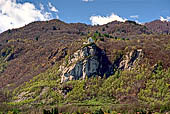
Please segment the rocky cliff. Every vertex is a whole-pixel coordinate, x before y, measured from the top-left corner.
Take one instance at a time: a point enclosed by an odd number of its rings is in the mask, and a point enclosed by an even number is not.
[[[103,65],[108,62],[107,60],[104,60],[105,56],[105,52],[101,50],[94,44],[90,44],[86,46],[85,46],[77,51],[72,55],[68,57],[64,64],[61,66],[60,67],[60,71],[62,71],[62,77],[61,82],[65,82],[69,80],[78,79],[85,79],[87,75],[87,77],[98,75],[103,75],[104,72],[106,72],[105,69],[106,66]],[[103,63],[104,61],[105,63]]]
[[[60,70],[62,73],[61,79],[61,83],[71,80],[84,79],[87,77],[96,76],[104,76],[104,75],[108,76],[115,73],[113,69],[122,70],[130,70],[138,65],[139,59],[140,61],[143,56],[143,54],[142,49],[136,49],[129,52],[123,55],[122,55],[114,61],[110,63],[104,51],[99,48],[93,43],[85,46],[77,51],[72,55],[67,58],[66,56],[66,59],[63,65],[60,66]],[[112,63],[114,64],[111,64]]]
[[[129,52],[122,57],[120,62],[119,63],[118,69],[125,70],[130,70],[138,65],[139,61],[143,58],[144,54],[142,50],[143,49],[136,49],[134,50],[133,50]]]

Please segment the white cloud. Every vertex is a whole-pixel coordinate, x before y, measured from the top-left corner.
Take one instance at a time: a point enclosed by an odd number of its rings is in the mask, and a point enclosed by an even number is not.
[[[42,10],[43,12],[44,8],[43,4],[39,3],[41,4],[38,6],[40,6],[40,10]]]
[[[106,16],[99,16],[101,15],[97,16],[91,16],[90,18],[92,25],[101,25],[106,24],[110,22],[115,21],[125,22],[127,19],[121,17],[113,13],[109,16],[104,17]]]
[[[84,2],[93,2],[95,0],[81,0]]]
[[[40,6],[40,10],[39,10],[32,4],[28,2],[23,3],[23,4],[15,2],[17,1],[15,0],[0,0],[0,32],[2,32],[8,29],[16,28],[24,26],[24,25],[34,21],[43,21],[48,20],[53,18],[51,13],[43,11],[44,9],[44,7],[41,3]]]
[[[160,15],[160,20],[163,21],[168,21],[166,22],[170,21],[170,17],[168,15],[167,18],[165,18],[161,16]]]
[[[50,11],[57,12],[59,11],[50,3],[52,2],[48,2],[48,4]]]
[[[138,19],[140,17],[137,15],[134,15],[130,16],[130,18]]]

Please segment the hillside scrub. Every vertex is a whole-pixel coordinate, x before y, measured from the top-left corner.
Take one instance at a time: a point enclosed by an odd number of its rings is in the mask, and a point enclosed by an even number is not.
[[[148,113],[166,113],[170,111],[170,47],[169,22],[154,21],[143,25],[138,24],[132,21],[120,22],[116,21],[100,26],[94,26],[78,23],[73,23],[69,24],[58,20],[49,20],[51,21],[38,22],[34,22],[18,29],[9,30],[0,34],[0,113],[32,113],[53,112],[56,107],[60,113],[92,113],[96,114],[106,112],[104,113],[115,114],[120,113],[124,114],[129,113]],[[72,67],[69,63],[69,59],[76,51],[94,44],[97,46],[106,59],[103,60],[103,66],[111,65],[102,75],[96,73],[88,78],[78,80],[74,80],[61,83],[61,78],[62,72],[58,70],[62,64],[65,63],[65,67]],[[138,58],[140,53],[132,53],[136,50],[141,50],[142,56],[135,66],[133,58]],[[126,62],[132,69],[119,68],[118,67]],[[86,43],[90,37],[95,41],[89,44]],[[132,59],[133,62],[123,61],[127,59]],[[87,56],[89,59],[91,56]]]
[[[57,64],[49,70],[35,77],[30,81],[21,86],[14,90],[13,95],[12,101],[7,104],[14,106],[36,106],[40,107],[44,105],[51,106],[64,106],[64,104],[70,104],[74,105],[83,106],[108,107],[108,109],[113,109],[111,108],[120,104],[121,109],[125,106],[121,104],[134,105],[140,106],[134,110],[141,109],[147,111],[148,109],[151,111],[166,112],[170,110],[170,93],[169,89],[170,85],[170,70],[156,69],[156,73],[150,72],[147,68],[142,68],[137,70],[127,71],[118,71],[113,75],[107,78],[96,77],[92,77],[88,79],[82,80],[69,81],[60,85],[60,78],[55,76],[60,74],[56,70],[58,66]],[[124,111],[128,111],[125,108]]]

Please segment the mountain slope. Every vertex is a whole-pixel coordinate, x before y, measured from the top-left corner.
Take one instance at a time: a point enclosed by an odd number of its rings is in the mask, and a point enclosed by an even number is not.
[[[163,61],[165,67],[167,68],[170,66],[169,57],[169,36],[159,35],[161,36],[152,35],[156,33],[148,32],[150,31],[157,32],[150,29],[145,26],[137,24],[134,22],[128,21],[124,23],[119,22],[115,21],[105,25],[99,26],[91,26],[79,23],[75,24],[68,24],[63,22],[59,20],[50,20],[52,21],[40,22],[34,22],[19,29],[9,30],[5,32],[0,35],[0,39],[1,61],[1,65],[0,81],[1,79],[0,87],[4,87],[8,84],[15,82],[16,84],[10,86],[14,88],[42,72],[43,72],[55,63],[63,59],[68,53],[72,53],[79,49],[83,43],[88,37],[93,36],[100,39],[104,38],[104,41],[97,42],[98,46],[103,50],[105,50],[109,60],[112,62],[115,56],[116,51],[122,51],[126,48],[136,47],[137,48],[142,48],[146,54],[144,55],[149,59],[149,63],[152,65],[156,64],[159,60]],[[97,30],[100,34],[96,33]],[[166,26],[164,23],[162,26]],[[123,30],[125,32],[119,32]],[[151,22],[150,24],[155,23]]]
[[[1,34],[0,38],[1,46],[1,54],[3,57],[3,53],[7,53],[8,50],[11,50],[5,57],[9,56],[9,54],[13,54],[13,57],[9,60],[7,61],[8,63],[7,67],[5,67],[5,70],[1,73],[0,80],[2,80],[0,86],[1,87],[9,83],[14,82],[17,80],[21,83],[30,79],[34,76],[44,71],[51,66],[52,62],[63,58],[64,48],[69,48],[69,46],[73,45],[73,44],[78,46],[70,50],[76,50],[80,45],[82,36],[80,36],[79,30],[83,31],[86,27],[86,25],[78,25],[77,28],[72,29],[73,25],[69,25],[64,23],[57,20],[53,20],[49,22],[40,22],[32,23],[22,28],[14,30],[10,30],[6,32]],[[51,54],[52,58],[48,58]],[[54,60],[54,56],[56,57]],[[1,61],[5,61],[5,59]]]
[[[170,32],[170,22],[164,21],[156,20],[149,23],[146,23],[145,26],[154,32],[161,34],[169,34]]]
[[[142,105],[149,103],[149,109],[154,105],[155,107],[168,105],[170,88],[169,87],[170,82],[169,78],[170,56],[170,34],[159,34],[168,29],[165,23],[160,22],[161,29],[157,30],[157,26],[154,26],[153,22],[141,25],[131,21],[127,21],[123,23],[115,21],[101,26],[94,26],[78,23],[70,23],[72,24],[65,23],[59,20],[50,20],[52,21],[38,22],[34,22],[18,29],[9,30],[1,34],[0,35],[0,87],[1,89],[0,94],[1,98],[0,101],[5,101],[15,106],[27,105],[31,107],[35,105],[55,105],[59,103],[68,103],[79,102],[83,103],[96,102],[100,104],[104,104],[111,103],[111,104],[136,103]],[[82,69],[90,69],[90,71],[86,71],[84,77],[84,81],[78,80],[65,82],[67,83],[60,84],[62,74],[67,74],[75,76],[73,79],[80,79],[82,75],[74,75],[80,71],[76,69],[84,70]],[[82,57],[79,55],[77,56],[81,58],[76,59],[77,53],[86,48],[88,48],[86,54],[91,53],[87,56]],[[98,51],[96,56],[90,46],[93,44],[96,46]],[[94,43],[87,44],[87,42],[90,37],[93,39]],[[66,72],[62,72],[60,68],[63,64]],[[74,58],[76,61],[70,63]],[[90,78],[91,79],[86,79],[86,75]],[[90,61],[86,65],[85,61]],[[78,68],[79,65],[83,68]],[[155,94],[159,91],[158,95]],[[99,65],[93,65],[95,64],[101,64]],[[89,67],[95,67],[93,68],[87,68]]]

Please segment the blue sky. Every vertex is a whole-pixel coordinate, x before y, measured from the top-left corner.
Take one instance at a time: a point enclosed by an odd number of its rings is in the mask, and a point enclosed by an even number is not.
[[[114,13],[122,17],[133,20],[135,19],[131,18],[130,17],[130,16],[137,15],[139,16],[138,21],[141,22],[146,22],[158,19],[162,16],[165,18],[168,16],[170,16],[170,0],[95,0],[88,2],[84,2],[81,0],[23,0],[23,2],[27,1],[32,2],[38,7],[39,7],[39,3],[45,4],[49,4],[47,3],[50,2],[59,10],[58,15],[61,20],[68,22],[81,22],[90,24],[90,19],[89,21],[90,16],[99,15],[104,16],[108,16]]]
[[[170,21],[170,0],[0,0],[0,18],[11,20],[6,23],[10,23],[9,28],[13,28],[22,26],[22,24],[19,26],[15,26],[20,22],[17,20],[13,18],[22,18],[23,23],[26,24],[29,22],[33,21],[42,20],[47,20],[55,18],[57,18],[61,20],[66,22],[71,23],[79,22],[89,24],[104,24],[111,21],[115,20],[122,21],[129,19],[127,20],[132,20],[136,21],[140,23],[149,22],[158,19],[162,16],[161,19],[162,20]],[[4,5],[7,1],[15,4],[16,6],[17,7],[10,6],[11,10],[13,8],[18,10],[21,11],[18,9],[18,5],[22,10],[28,13],[28,15],[27,16],[26,14],[24,19],[22,15],[17,14],[17,16],[11,15],[10,12],[15,10],[8,11],[4,9],[6,8],[4,7],[9,7],[9,5]],[[25,20],[26,16],[30,17],[35,14],[39,15],[37,17],[33,16],[33,18]],[[25,10],[27,8],[31,9],[34,13],[31,14],[29,11]],[[9,27],[4,27],[5,29],[0,30],[0,31],[4,31]],[[27,4],[28,3],[34,6],[35,8]],[[13,14],[17,13],[18,12],[13,12]],[[0,19],[0,22],[4,20]],[[13,21],[17,21],[18,22],[13,22]],[[24,12],[22,13],[25,14]],[[0,27],[2,26],[1,24]]]

